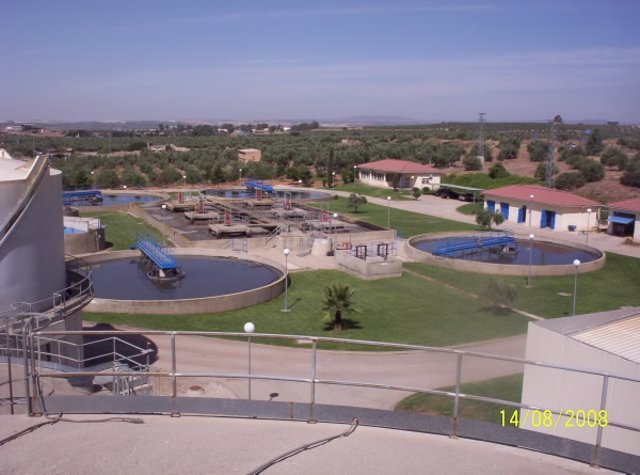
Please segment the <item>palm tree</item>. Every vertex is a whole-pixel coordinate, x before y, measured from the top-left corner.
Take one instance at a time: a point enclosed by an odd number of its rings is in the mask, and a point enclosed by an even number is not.
[[[342,312],[355,312],[353,299],[352,298],[355,291],[351,290],[348,284],[344,284],[338,283],[325,287],[325,297],[323,303],[324,305],[323,310],[330,311],[333,317],[334,330],[339,331],[343,330]]]

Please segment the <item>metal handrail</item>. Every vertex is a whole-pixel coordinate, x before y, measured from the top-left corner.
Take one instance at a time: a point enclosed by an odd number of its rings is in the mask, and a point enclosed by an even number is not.
[[[308,402],[310,420],[315,420],[316,388],[318,384],[338,386],[436,394],[452,398],[454,402],[451,431],[452,435],[458,435],[458,425],[460,400],[476,400],[518,408],[522,410],[549,411],[558,417],[567,416],[565,412],[557,407],[551,408],[465,393],[461,391],[461,381],[463,362],[471,358],[475,358],[561,370],[574,373],[596,376],[602,378],[599,407],[591,408],[598,411],[607,410],[609,380],[617,380],[640,384],[640,378],[610,372],[575,366],[550,363],[526,359],[451,348],[442,348],[419,345],[381,342],[340,338],[260,333],[248,334],[239,332],[138,331],[35,331],[33,337],[88,335],[113,335],[117,333],[117,337],[123,337],[128,335],[169,336],[171,340],[170,356],[171,368],[163,371],[151,371],[148,367],[143,371],[123,371],[119,368],[111,371],[73,371],[72,375],[81,376],[143,377],[151,376],[170,379],[172,384],[171,398],[177,398],[177,382],[179,378],[199,377],[204,378],[222,378],[236,380],[246,380],[248,384],[248,399],[251,400],[251,382],[256,380],[261,381],[279,381],[309,384],[310,390]],[[455,390],[449,391],[398,384],[389,384],[373,381],[342,380],[317,377],[318,361],[318,343],[339,343],[351,345],[426,352],[455,356]],[[249,346],[247,372],[216,372],[178,371],[179,355],[176,348],[176,338],[179,336],[238,337],[247,338]],[[313,344],[311,348],[302,351],[311,351],[311,364],[309,376],[297,376],[258,374],[252,372],[251,340],[257,338],[306,340]],[[597,466],[604,428],[599,426],[594,428],[597,442],[589,444],[593,447],[592,463]],[[70,373],[59,371],[40,373],[33,367],[32,379],[37,382],[42,378],[67,378]],[[640,432],[640,428],[614,419],[609,415],[607,427],[611,427],[632,432]]]

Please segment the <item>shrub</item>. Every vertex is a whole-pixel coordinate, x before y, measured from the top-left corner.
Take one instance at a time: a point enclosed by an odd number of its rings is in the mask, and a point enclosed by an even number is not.
[[[626,154],[620,149],[616,147],[608,147],[603,153],[601,157],[600,161],[604,166],[611,167],[617,167],[620,171],[627,167],[626,166],[628,162],[628,158]]]
[[[640,156],[636,156],[634,160],[629,163],[622,176],[620,182],[625,185],[630,186],[636,187],[640,187]]]
[[[547,170],[547,163],[539,163],[535,171],[535,172],[534,176],[542,181],[546,180]],[[557,174],[559,170],[558,169],[556,165],[554,163],[552,171],[552,175],[553,175]]]
[[[579,170],[584,176],[587,182],[594,182],[599,181],[603,179],[605,175],[605,171],[604,166],[600,163],[590,159],[585,159],[579,166]]]
[[[490,168],[488,174],[490,178],[494,179],[503,178],[509,176],[510,176],[510,174],[501,163],[497,163]]]
[[[476,156],[472,156],[468,155],[463,160],[463,165],[466,171],[470,171],[481,170],[482,168],[482,164],[481,159]]]
[[[581,172],[566,172],[562,173],[555,178],[554,184],[555,188],[562,190],[571,191],[575,190],[582,187],[586,184],[586,180],[584,176]]]
[[[526,147],[530,155],[530,161],[537,162],[541,162],[545,160],[547,156],[548,152],[548,144],[538,140],[534,140]]]
[[[514,285],[505,283],[497,280],[498,279],[491,279],[483,295],[486,298],[492,303],[494,310],[498,310],[511,305],[515,302],[517,295],[517,291]]]

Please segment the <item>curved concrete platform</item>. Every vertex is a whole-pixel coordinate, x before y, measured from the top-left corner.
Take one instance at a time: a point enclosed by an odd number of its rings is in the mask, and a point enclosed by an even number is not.
[[[0,472],[18,474],[42,473],[57,474],[93,473],[180,474],[203,473],[217,474],[236,473],[250,473],[282,455],[310,443],[347,433],[349,424],[310,424],[298,422],[199,417],[134,416],[140,423],[135,424],[113,421],[98,423],[109,416],[64,416],[71,421],[97,421],[93,423],[74,423],[63,421],[44,426],[12,441],[3,447],[3,455],[0,459]],[[328,443],[304,451],[266,469],[264,473],[293,474],[319,474],[342,473],[359,474],[390,473],[421,474],[425,473],[528,474],[600,474],[613,473],[606,470],[592,468],[587,464],[517,448],[476,441],[422,433],[358,426],[350,435],[336,438]],[[4,438],[26,428],[48,420],[21,416],[1,416],[0,421],[0,438]]]

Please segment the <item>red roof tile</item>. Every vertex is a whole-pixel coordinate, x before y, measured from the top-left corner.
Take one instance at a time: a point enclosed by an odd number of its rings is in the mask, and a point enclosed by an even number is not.
[[[415,162],[395,159],[384,159],[377,161],[358,165],[359,168],[384,172],[399,173],[413,173],[417,174],[426,173],[432,174],[437,173],[441,175],[442,171],[436,168]]]
[[[617,208],[631,211],[636,212],[640,212],[640,198],[635,198],[611,203],[608,205],[612,208]]]
[[[514,199],[537,204],[570,207],[596,207],[603,206],[599,203],[566,191],[550,189],[540,185],[511,185],[504,187],[488,190],[484,192],[485,197],[494,198],[499,198]]]

